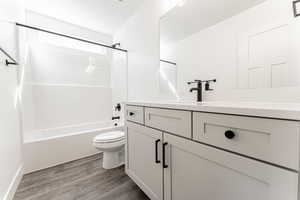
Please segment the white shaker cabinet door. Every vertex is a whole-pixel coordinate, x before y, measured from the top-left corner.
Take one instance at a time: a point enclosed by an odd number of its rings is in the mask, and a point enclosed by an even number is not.
[[[153,200],[163,200],[163,169],[161,165],[162,136],[162,132],[157,131],[140,125],[129,122],[126,122],[127,128],[127,135],[126,154],[126,172],[145,193]]]
[[[164,170],[164,190],[165,200],[181,200],[185,199],[192,200],[283,200],[298,200],[297,194],[298,192],[298,174],[294,172],[279,168],[256,161],[209,147],[192,141],[166,134],[164,136],[164,143],[167,143],[166,150],[166,162],[168,166]]]

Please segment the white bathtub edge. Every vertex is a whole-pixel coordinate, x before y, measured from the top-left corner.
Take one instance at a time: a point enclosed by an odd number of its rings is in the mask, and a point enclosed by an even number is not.
[[[124,128],[123,124],[122,126],[111,127],[95,129],[87,130],[71,133],[70,133],[59,135],[49,137],[45,137],[36,139],[24,139],[24,142],[25,144],[37,142],[41,142],[53,139],[56,139],[65,137],[74,136],[78,135],[85,134],[93,132],[104,132],[114,130],[120,130]]]

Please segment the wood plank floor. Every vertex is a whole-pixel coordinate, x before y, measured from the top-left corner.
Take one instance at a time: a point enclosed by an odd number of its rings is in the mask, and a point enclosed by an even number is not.
[[[146,196],[124,172],[124,167],[120,167],[112,170],[106,170],[102,168],[102,154],[89,157],[50,168],[31,173],[24,176],[15,195],[14,200],[150,200]]]

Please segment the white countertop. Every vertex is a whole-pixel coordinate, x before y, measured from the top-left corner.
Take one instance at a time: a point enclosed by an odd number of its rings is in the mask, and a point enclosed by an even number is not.
[[[253,102],[199,102],[201,103],[193,102],[188,102],[166,101],[130,101],[125,103],[127,105],[132,105],[149,107],[162,108],[193,111],[198,111],[215,113],[232,114],[239,115],[260,117],[280,119],[295,120],[300,121],[300,104],[296,103],[269,103],[263,102],[265,103]]]

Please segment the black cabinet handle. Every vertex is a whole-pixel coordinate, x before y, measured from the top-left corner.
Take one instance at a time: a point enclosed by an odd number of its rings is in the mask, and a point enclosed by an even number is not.
[[[136,114],[133,112],[129,112],[129,116],[132,116]]]
[[[155,141],[155,162],[157,163],[161,163],[161,162],[158,158],[158,145],[161,140],[159,139]]]
[[[163,168],[168,168],[168,165],[166,163],[166,154],[165,156],[166,152],[166,146],[169,144],[167,143],[163,143]]]
[[[235,137],[235,133],[233,131],[229,130],[227,130],[224,134],[227,139],[233,139]]]

